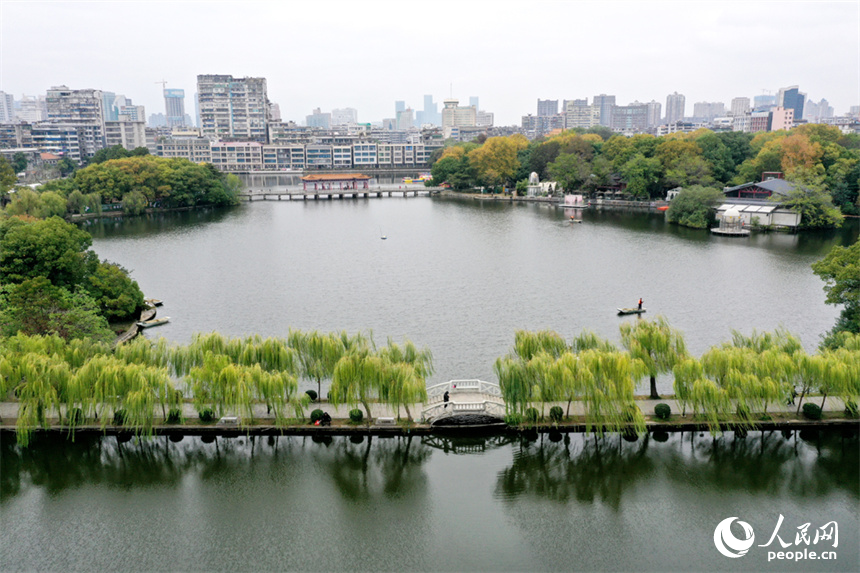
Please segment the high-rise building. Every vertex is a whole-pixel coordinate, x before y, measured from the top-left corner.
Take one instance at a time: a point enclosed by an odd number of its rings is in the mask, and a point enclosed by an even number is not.
[[[662,118],[662,104],[653,99],[652,101],[645,104],[647,107],[647,124],[648,128],[660,125]]]
[[[325,129],[330,129],[331,125],[331,113],[322,113],[320,108],[315,108],[311,115],[306,116],[306,123],[307,127],[315,127]]]
[[[413,111],[411,108],[407,108],[396,113],[396,125],[398,130],[404,130],[411,129],[414,125],[414,120]]]
[[[558,114],[558,100],[545,100],[537,99],[537,116],[542,117],[550,116]]]
[[[722,117],[725,113],[725,105],[721,102],[698,102],[694,104],[693,117],[701,121],[710,121],[716,117]]]
[[[797,85],[779,89],[776,100],[776,106],[788,109],[792,109],[794,112],[793,118],[800,119],[804,117],[803,112],[806,97],[805,93],[799,92],[799,86]]]
[[[167,120],[168,127],[185,126],[184,91],[184,89],[168,89],[164,88],[163,92],[165,103],[165,113]]]
[[[777,102],[777,96],[769,94],[762,94],[754,97],[753,102],[753,111],[768,111],[772,108],[776,106]]]
[[[451,98],[443,100],[442,121],[443,128],[448,127],[462,127],[475,126],[477,118],[477,110],[475,106],[459,106],[459,100]]]
[[[268,128],[268,115],[269,101],[267,95],[267,83],[265,78],[235,78],[230,75],[198,75],[197,80],[198,101],[200,108],[201,131],[205,137],[227,141],[253,141],[267,144]]]
[[[357,110],[353,108],[343,108],[341,109],[333,109],[331,112],[331,125],[333,126],[353,124],[357,123]]]
[[[441,125],[441,116],[438,110],[437,103],[433,102],[433,98],[432,95],[424,95],[424,107],[420,123],[424,124]]]
[[[396,100],[395,103],[395,114],[406,109],[406,106],[405,101],[401,100]]]
[[[641,132],[647,130],[648,112],[648,106],[637,101],[627,106],[614,106],[612,113],[612,129],[624,132]]]
[[[582,99],[566,100],[564,110],[564,125],[565,129],[580,128],[589,128],[598,125],[600,118],[600,112],[599,108],[588,104],[588,98]]]
[[[593,97],[593,105],[599,109],[599,124],[610,128],[612,124],[612,110],[615,105],[616,100],[614,95],[601,94]]]
[[[477,111],[480,108],[479,103],[479,97],[477,96],[470,96],[469,101],[470,101],[469,105],[474,107]]]
[[[17,112],[16,116],[18,120],[30,123],[33,123],[45,120],[47,116],[46,96],[41,96],[33,97],[24,95],[20,101],[20,107]]]
[[[732,99],[731,104],[731,116],[738,117],[747,113],[750,111],[750,99],[747,97],[737,97]]]
[[[804,108],[804,115],[803,119],[813,122],[818,122],[824,119],[832,118],[834,114],[834,110],[833,108],[826,99],[822,99],[817,103],[811,100],[806,101]]]
[[[47,118],[63,124],[80,128],[78,136],[80,152],[82,158],[91,156],[97,151],[105,146],[105,123],[104,102],[101,90],[90,89],[73,90],[65,86],[57,86],[49,89],[46,96]]]
[[[14,108],[14,98],[12,94],[7,94],[4,92],[0,91],[0,123],[12,123],[15,117]]]
[[[683,120],[685,116],[685,95],[675,92],[667,96],[666,107],[666,114],[665,123],[674,123]]]

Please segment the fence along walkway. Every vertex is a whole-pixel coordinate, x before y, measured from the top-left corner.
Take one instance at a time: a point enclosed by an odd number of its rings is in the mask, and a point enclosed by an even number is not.
[[[422,418],[429,423],[459,414],[484,414],[493,416],[503,419],[505,414],[505,407],[499,386],[493,383],[475,379],[468,380],[452,380],[432,386],[427,388],[427,400],[422,411]],[[449,392],[449,401],[445,403],[444,398],[445,392]]]

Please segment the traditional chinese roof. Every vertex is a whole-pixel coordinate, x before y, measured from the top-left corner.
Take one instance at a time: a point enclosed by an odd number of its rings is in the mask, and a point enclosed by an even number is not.
[[[307,182],[322,181],[329,182],[361,180],[368,180],[372,177],[363,174],[355,173],[346,173],[342,174],[314,174],[305,176],[300,179]]]
[[[62,159],[62,157],[51,153],[46,152],[42,152],[41,154],[40,152],[40,159],[44,161],[51,160],[58,160]]]

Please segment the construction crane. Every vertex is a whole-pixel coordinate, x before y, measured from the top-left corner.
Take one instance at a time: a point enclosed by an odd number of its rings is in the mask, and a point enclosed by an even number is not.
[[[165,87],[168,82],[165,80],[161,80],[163,81],[159,81],[153,82],[157,84],[162,84],[162,88],[163,92],[166,88]]]

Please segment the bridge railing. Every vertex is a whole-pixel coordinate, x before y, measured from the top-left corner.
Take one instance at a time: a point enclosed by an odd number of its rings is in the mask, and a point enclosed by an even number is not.
[[[459,379],[437,384],[427,388],[427,403],[432,404],[443,400],[444,394],[446,391],[450,394],[465,393],[483,394],[501,399],[501,390],[497,384],[477,379]]]
[[[465,402],[438,402],[427,407],[423,410],[422,414],[425,421],[430,422],[460,414],[469,413],[481,413],[497,417],[503,419],[506,413],[504,404],[493,400],[481,400],[483,401]]]

